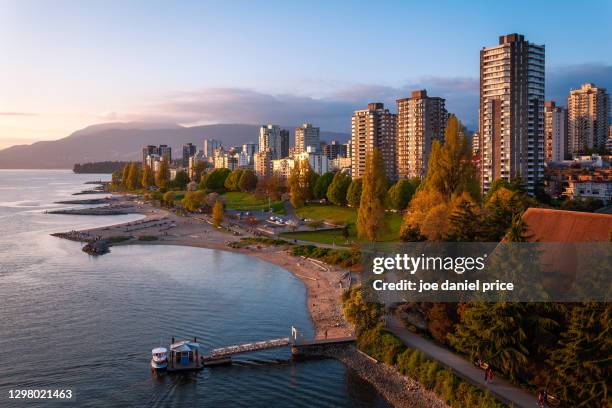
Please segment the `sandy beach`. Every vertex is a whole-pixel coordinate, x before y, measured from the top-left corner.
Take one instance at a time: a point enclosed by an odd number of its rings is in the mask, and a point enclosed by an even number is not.
[[[124,196],[113,205],[127,213],[138,213],[146,216],[141,220],[99,228],[63,233],[61,237],[80,241],[96,238],[107,239],[111,237],[135,237],[117,245],[178,245],[214,249],[245,254],[279,266],[289,271],[303,282],[307,290],[307,306],[311,316],[317,338],[334,338],[354,335],[354,328],[343,317],[340,298],[344,290],[341,285],[342,279],[348,272],[343,269],[329,266],[320,262],[293,256],[288,251],[288,246],[268,246],[255,244],[239,248],[228,247],[229,243],[251,236],[246,230],[237,228],[242,235],[237,236],[225,229],[217,229],[210,224],[205,215],[180,216],[169,210],[152,206],[147,203],[136,202],[131,198]],[[156,237],[156,240],[139,240],[138,237]],[[84,214],[88,214],[98,209],[88,209]]]

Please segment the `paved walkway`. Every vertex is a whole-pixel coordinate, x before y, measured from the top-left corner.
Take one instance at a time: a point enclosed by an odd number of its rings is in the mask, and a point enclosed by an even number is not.
[[[471,363],[452,352],[406,329],[399,319],[394,316],[386,316],[386,329],[394,334],[398,337],[409,347],[419,350],[431,358],[436,360],[464,379],[484,390],[488,390],[501,401],[512,407],[523,408],[532,408],[537,407],[537,398],[525,391],[513,385],[509,382],[495,375],[492,383],[486,384],[484,380],[484,371],[476,367]]]

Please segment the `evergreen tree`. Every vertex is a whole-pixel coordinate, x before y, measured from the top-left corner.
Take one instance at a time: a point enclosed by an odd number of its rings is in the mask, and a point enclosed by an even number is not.
[[[358,237],[371,241],[375,241],[384,233],[388,230],[384,209],[384,203],[386,195],[386,185],[385,164],[382,156],[379,150],[375,148],[367,154],[365,172],[364,172],[362,192],[358,213],[357,222]]]
[[[478,241],[481,236],[481,222],[480,209],[469,194],[465,193],[455,199],[452,207],[452,211],[449,217],[449,227],[447,240],[459,242],[471,242]]]
[[[346,205],[346,201],[347,193],[349,187],[351,183],[351,178],[346,174],[341,172],[337,172],[334,176],[332,181],[327,190],[326,194],[330,202],[334,204],[339,206]]]
[[[405,209],[412,198],[415,192],[415,187],[411,181],[407,179],[399,179],[396,183],[391,186],[387,193],[387,204],[388,208],[396,210],[401,211]]]
[[[362,179],[361,178],[357,179],[353,179],[347,191],[347,195],[346,199],[348,204],[353,207],[359,207],[362,191]]]
[[[327,172],[318,178],[313,189],[313,195],[315,199],[319,199],[328,198],[327,193],[328,189],[334,178],[334,172]]]
[[[528,195],[515,192],[504,187],[499,187],[491,196],[485,207],[485,217],[483,221],[483,237],[490,242],[498,241],[505,236],[507,232],[512,225],[513,219],[521,216],[529,204],[528,203]]]
[[[511,226],[505,236],[505,240],[512,242],[529,242],[532,235],[527,233],[528,227],[526,222],[525,222],[520,214],[514,214],[512,220]]]
[[[567,401],[567,406],[580,407],[602,407],[609,406],[611,397],[608,393],[610,386],[610,369],[612,365],[612,306],[608,303],[584,303],[574,307],[571,312],[568,330],[562,334],[561,348],[553,354],[552,363],[558,384],[557,389],[563,401]]]
[[[155,180],[153,172],[151,168],[146,163],[143,167],[142,172],[142,178],[141,183],[144,188],[147,189],[150,187],[155,185]]]
[[[165,156],[161,158],[159,169],[155,176],[155,184],[160,188],[167,188],[170,178],[169,165]]]
[[[249,192],[255,189],[257,185],[258,179],[254,171],[247,169],[242,172],[238,185],[241,192]]]
[[[526,370],[529,364],[533,362],[534,357],[530,357],[530,347],[559,325],[550,317],[549,312],[546,308],[542,308],[536,303],[521,303],[499,302],[492,303],[480,302],[474,302],[469,304],[467,308],[463,313],[454,333],[448,335],[450,343],[455,349],[468,355],[473,359],[481,358],[515,381],[521,376],[527,376]],[[533,348],[531,352],[535,354]]]

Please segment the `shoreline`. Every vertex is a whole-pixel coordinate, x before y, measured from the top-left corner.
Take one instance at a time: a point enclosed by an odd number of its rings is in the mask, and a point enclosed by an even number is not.
[[[231,242],[236,242],[251,235],[236,236],[226,231],[214,228],[203,216],[179,216],[166,209],[154,207],[144,203],[134,203],[132,199],[120,194],[119,200],[124,201],[122,208],[125,214],[136,213],[146,215],[141,220],[102,227],[54,235],[60,238],[78,241],[96,238],[124,237],[129,236],[134,238],[113,245],[174,245],[219,250],[252,256],[286,270],[302,282],[306,289],[306,306],[313,324],[316,339],[335,338],[354,336],[354,327],[345,320],[342,308],[341,297],[345,290],[343,279],[347,271],[342,268],[294,256],[288,253],[289,246],[268,246],[260,244],[251,244],[237,249],[227,245]],[[448,407],[434,393],[425,389],[417,381],[402,375],[392,368],[367,357],[353,346],[343,350],[336,350],[327,356],[342,362],[342,363],[372,385],[389,404],[395,407]],[[156,240],[138,240],[141,236],[156,237]]]

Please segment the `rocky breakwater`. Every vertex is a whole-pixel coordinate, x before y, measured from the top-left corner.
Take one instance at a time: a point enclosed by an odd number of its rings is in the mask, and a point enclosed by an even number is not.
[[[386,364],[377,361],[359,350],[353,345],[343,345],[335,347],[327,347],[318,354],[324,357],[335,358],[357,373],[363,379],[372,384],[381,395],[394,407],[407,408],[449,408],[447,404],[432,392],[422,387],[417,381],[402,375],[394,368]]]
[[[97,240],[88,243],[84,246],[83,246],[82,250],[90,255],[94,255],[94,256],[106,254],[110,251],[108,242],[105,240]]]

